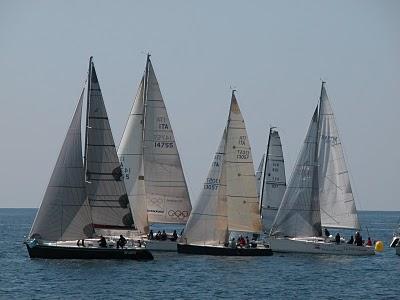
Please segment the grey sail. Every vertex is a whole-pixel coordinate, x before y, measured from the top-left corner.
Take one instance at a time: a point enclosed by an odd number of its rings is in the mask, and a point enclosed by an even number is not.
[[[263,229],[264,232],[269,232],[284,195],[286,188],[286,179],[284,161],[281,140],[278,131],[272,128],[270,130],[266,155],[267,159],[263,167],[261,179],[260,196],[261,209]]]
[[[258,197],[260,198],[260,193],[262,178],[264,166],[265,158],[265,152],[262,157],[259,165],[257,170],[255,174],[256,176],[256,180]],[[261,201],[260,204],[261,206]]]
[[[299,155],[278,211],[271,230],[270,234],[274,236],[304,237],[317,236],[322,236],[320,209],[318,197],[318,181],[317,148],[318,109],[317,107],[312,118],[304,143]]]
[[[88,87],[87,119],[86,126],[86,145],[85,152],[87,191],[92,214],[93,223],[95,228],[130,228],[134,225],[129,205],[129,201],[122,176],[122,172],[118,158],[106,110],[95,69],[92,61],[90,59]]]
[[[322,226],[329,227],[355,229],[359,229],[360,227],[358,220],[354,197],[352,191],[349,175],[345,160],[342,144],[335,121],[334,115],[325,88],[324,84],[322,84],[320,102],[319,125],[319,149],[318,153],[319,169],[318,171],[319,177],[318,181],[319,185],[319,195]]]
[[[83,90],[56,163],[41,205],[29,234],[30,238],[35,238],[50,241],[72,240],[92,237],[93,233],[93,229],[91,215],[86,193],[82,155],[81,128],[81,120],[83,96]]]
[[[143,154],[143,159],[145,190],[147,204],[148,220],[149,223],[163,223],[186,224],[191,211],[191,205],[188,191],[180,159],[171,125],[166,108],[150,59],[148,57],[145,74],[147,78],[145,88],[145,106],[144,129]]]

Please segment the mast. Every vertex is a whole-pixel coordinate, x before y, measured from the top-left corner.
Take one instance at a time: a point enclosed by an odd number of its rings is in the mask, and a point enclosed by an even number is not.
[[[320,125],[321,105],[322,97],[322,93],[324,86],[325,82],[323,81],[322,80],[320,96],[319,100],[319,104],[317,108],[318,110],[317,124],[316,137],[316,145],[314,151],[315,151],[314,158],[314,166],[312,186],[312,198],[317,198],[317,201],[312,201],[313,204],[317,203],[318,207],[314,207],[314,209],[318,209],[320,211],[320,207],[319,190],[319,147]],[[319,236],[322,236],[322,223],[321,216],[319,213],[319,227],[317,231],[316,229],[316,233],[318,230]]]
[[[143,86],[143,113],[142,140],[142,151],[141,164],[143,167],[143,177],[145,176],[144,171],[144,163],[143,158],[144,160],[145,137],[145,130],[146,118],[146,114],[148,91],[148,80],[149,74],[150,58],[151,54],[147,52],[147,56],[145,70]],[[146,215],[147,213],[147,207],[146,209]],[[146,202],[147,204],[147,199]]]
[[[89,62],[88,77],[87,81],[88,86],[87,91],[87,99],[86,116],[85,135],[85,141],[84,160],[84,174],[85,182],[87,179],[87,152],[88,146],[87,148],[88,142],[88,135],[89,121],[90,101],[91,80],[92,66],[92,64],[93,56],[91,56]]]
[[[270,127],[268,141],[267,148],[267,152],[266,150],[264,160],[261,178],[262,181],[260,187],[260,198],[259,203],[260,201],[259,209],[261,218],[263,218],[262,213],[263,197],[264,193],[265,179],[265,175],[267,163],[267,160],[269,152],[272,129],[276,127]]]
[[[146,116],[146,112],[148,88],[149,67],[150,63],[150,58],[151,54],[149,53],[147,53],[147,57],[145,70],[144,79],[144,84],[143,103],[143,120],[142,137],[142,141],[144,141],[145,136],[145,130]],[[142,143],[142,150],[144,150],[144,143]]]

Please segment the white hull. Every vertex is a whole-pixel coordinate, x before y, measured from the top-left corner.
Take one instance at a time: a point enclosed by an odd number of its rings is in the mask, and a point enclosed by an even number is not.
[[[396,247],[400,240],[400,236],[397,234],[395,235],[394,235],[391,242],[390,247]]]
[[[177,241],[165,240],[146,240],[148,239],[144,240],[146,247],[146,249],[153,251],[160,251],[177,252]]]
[[[375,255],[374,247],[364,246],[358,246],[344,243],[338,244],[330,242],[326,242],[324,239],[312,237],[308,238],[272,238],[270,237],[265,240],[270,246],[273,252],[298,253],[322,254],[339,255],[347,255],[358,256]]]

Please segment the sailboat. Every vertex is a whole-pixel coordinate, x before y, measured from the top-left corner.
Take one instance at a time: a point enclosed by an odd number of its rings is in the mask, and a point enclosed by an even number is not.
[[[395,248],[396,254],[399,255],[400,255],[400,227],[393,233],[393,237],[391,242],[390,245],[391,248]]]
[[[148,53],[144,74],[140,82],[138,91],[118,149],[118,155],[121,166],[135,225],[138,231],[138,235],[145,239],[148,249],[155,250],[176,251],[176,240],[172,239],[161,240],[147,239],[151,224],[172,224],[185,225],[191,212],[191,205],[187,186],[181,162],[174,135],[166,108],[150,58]]]
[[[115,241],[109,240],[107,246],[100,247],[97,241],[99,236],[106,234],[111,230],[125,230],[133,228],[133,221],[118,159],[102,95],[93,62],[91,56],[89,64],[85,140],[84,156],[82,161],[81,119],[85,87],[82,92],[42,202],[30,231],[26,245],[31,258],[42,258],[117,259],[153,259],[152,254],[146,249],[129,243],[124,249],[118,249],[114,247]]]
[[[274,252],[292,252],[345,255],[371,255],[375,253],[373,247],[349,244],[341,239],[336,243],[328,237],[322,237],[322,227],[328,228],[360,230],[360,226],[341,141],[336,126],[333,112],[325,88],[325,82],[322,82],[319,104],[315,110],[302,148],[300,152],[288,185],[270,232],[270,236],[267,240]]]
[[[230,232],[260,233],[262,229],[259,211],[254,169],[250,146],[243,117],[240,110],[233,90],[232,95],[228,121],[218,148],[213,160],[208,174],[199,197],[186,225],[182,239],[178,244],[178,253],[233,256],[261,256],[272,255],[272,251],[265,246],[254,243],[254,247],[238,247],[232,239],[229,246]]]
[[[260,211],[262,219],[263,233],[269,233],[279,207],[286,189],[286,181],[284,161],[281,140],[279,134],[275,127],[271,127],[269,131],[269,135],[267,149],[266,153],[263,156],[256,173],[257,185],[257,191],[259,191],[259,195]]]

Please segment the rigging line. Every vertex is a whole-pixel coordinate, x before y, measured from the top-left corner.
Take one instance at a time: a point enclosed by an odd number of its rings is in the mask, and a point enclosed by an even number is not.
[[[327,213],[324,209],[320,208],[320,211],[324,213],[329,217],[336,223],[339,224],[339,222],[331,215]]]

